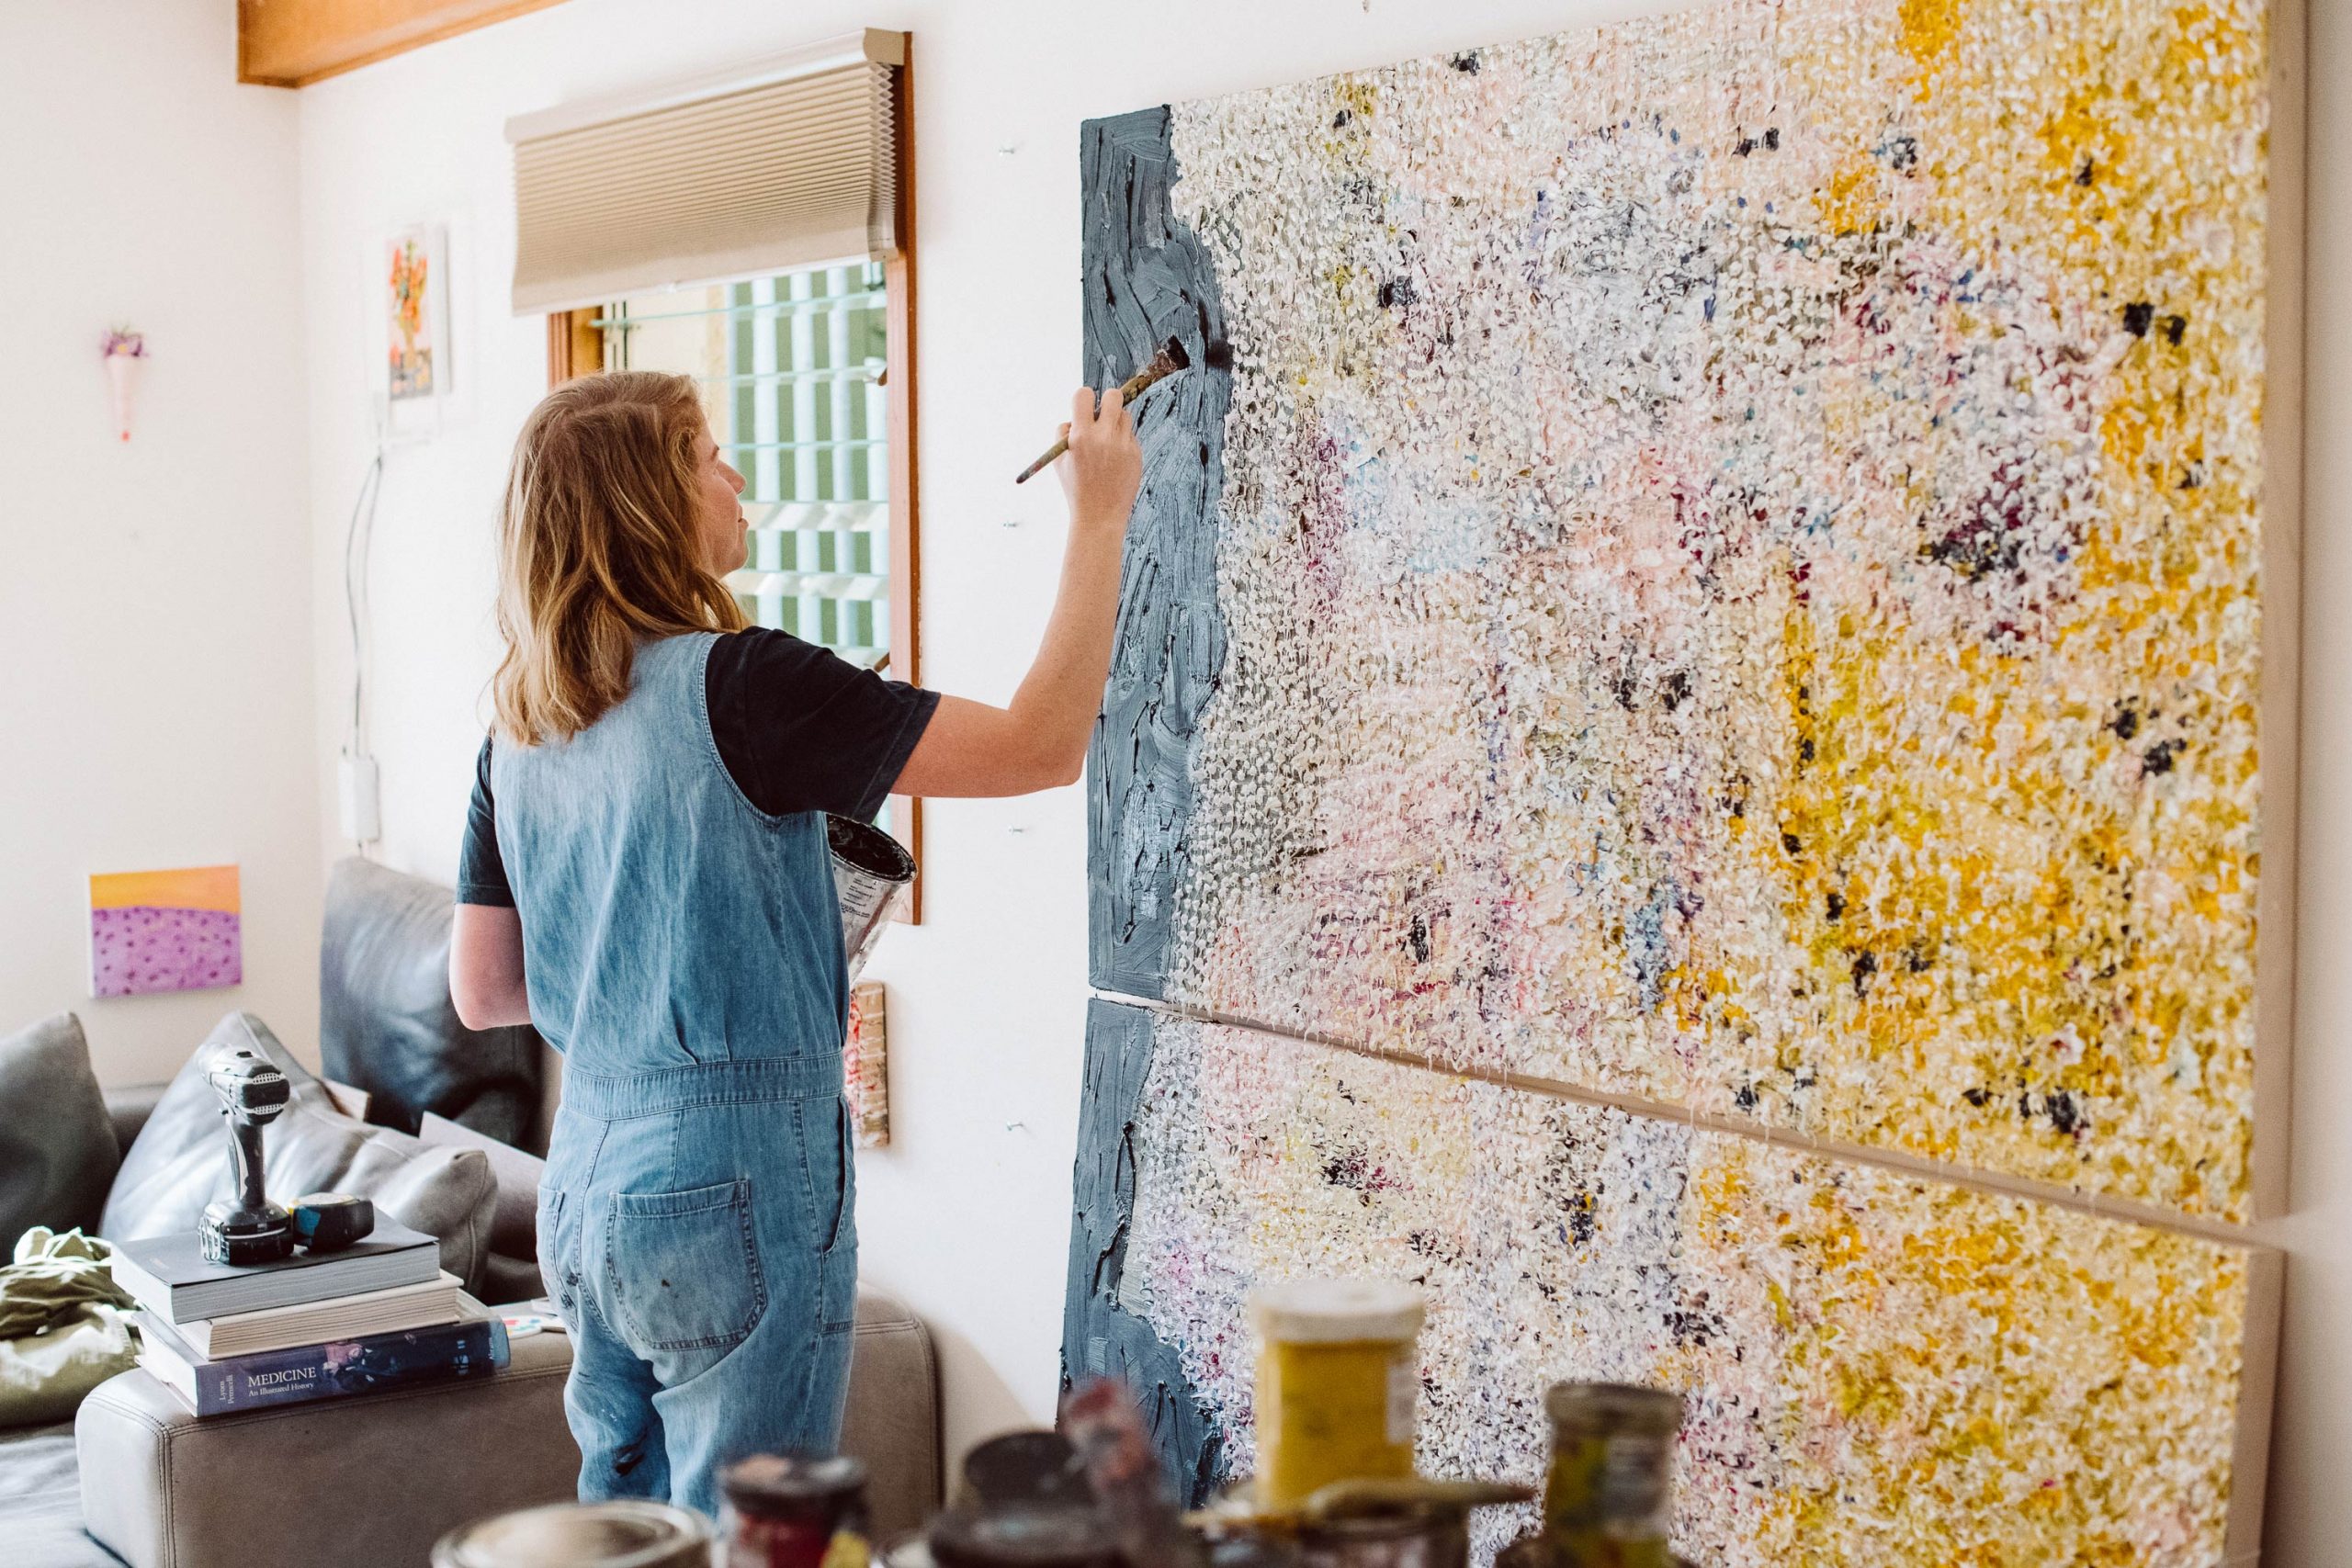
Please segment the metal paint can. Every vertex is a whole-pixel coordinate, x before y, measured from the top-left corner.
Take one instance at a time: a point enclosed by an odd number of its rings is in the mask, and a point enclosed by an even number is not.
[[[910,894],[917,865],[910,852],[888,833],[871,825],[828,814],[825,821],[842,921],[849,979],[854,982],[888,922]]]
[[[432,1552],[432,1568],[711,1568],[713,1543],[709,1529],[700,1515],[660,1502],[626,1500],[586,1504],[558,1504],[500,1515],[461,1527],[441,1539]]]
[[[1464,1509],[1431,1509],[1400,1514],[1326,1520],[1302,1529],[1297,1540],[1297,1559],[1301,1568],[1467,1568],[1469,1545]]]

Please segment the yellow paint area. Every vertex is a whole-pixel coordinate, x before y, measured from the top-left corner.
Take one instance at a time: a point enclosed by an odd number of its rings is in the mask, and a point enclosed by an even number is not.
[[[240,912],[239,868],[233,864],[159,871],[92,874],[89,879],[92,909],[145,907],[194,909],[232,913]]]

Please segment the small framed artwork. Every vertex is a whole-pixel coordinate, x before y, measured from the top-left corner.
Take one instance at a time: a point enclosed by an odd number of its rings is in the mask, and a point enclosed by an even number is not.
[[[243,981],[239,867],[232,864],[167,870],[92,874],[89,878],[91,993],[105,998],[234,987]]]
[[[386,246],[384,306],[387,333],[388,398],[395,402],[443,395],[449,368],[446,351],[447,274],[446,230],[435,225],[419,225],[392,235]]]
[[[396,229],[385,240],[378,257],[374,309],[380,324],[382,367],[378,385],[389,433],[424,434],[441,423],[440,411],[452,392],[455,368],[451,342],[450,277],[447,228],[440,223],[417,223]]]
[[[845,1097],[849,1106],[855,1147],[878,1148],[889,1145],[886,993],[882,982],[867,980],[853,986],[844,1053]]]

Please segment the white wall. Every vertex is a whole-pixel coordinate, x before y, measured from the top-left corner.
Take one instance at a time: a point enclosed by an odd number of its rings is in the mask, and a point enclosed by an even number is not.
[[[290,95],[235,85],[234,6],[175,0],[11,0],[0,48],[0,1032],[60,1009],[81,1014],[102,1077],[122,1083],[170,1075],[225,1010],[250,1008],[314,1059],[318,875],[302,383],[296,104]],[[98,1001],[88,997],[86,874],[229,862],[243,866],[244,985],[232,989]],[[145,331],[153,351],[130,444],[114,438],[98,340],[117,322]]]
[[[1048,0],[905,0],[877,7],[838,0],[573,0],[564,5],[322,85],[300,96],[320,695],[319,798],[330,802],[339,675],[338,514],[365,462],[363,264],[381,226],[410,216],[454,214],[462,297],[458,368],[477,400],[465,424],[434,446],[395,454],[379,526],[377,590],[388,861],[444,878],[452,875],[489,662],[490,519],[510,434],[544,385],[542,327],[505,313],[513,213],[502,121],[509,115],[874,23],[915,31],[922,317],[923,659],[927,683],[1001,701],[1023,671],[1050,599],[1060,530],[1051,491],[1011,488],[1007,476],[1049,426],[1079,364],[1077,123],[1087,117],[1519,36],[1655,7],[1560,0],[1464,0],[1437,7],[1388,0],[1214,0],[1120,7]],[[1047,1417],[1054,1392],[1085,990],[1082,811],[1076,790],[1014,802],[933,804],[926,826],[927,925],[891,935],[876,964],[890,984],[895,1146],[861,1162],[865,1269],[926,1316],[943,1342],[951,1454],[995,1428]],[[2337,1042],[2352,1021],[2352,973],[2333,946],[2352,924],[2352,689],[2331,678],[2352,652],[2352,549],[2340,543],[2352,481],[2352,396],[2334,390],[2352,370],[2352,307],[2314,290],[2303,940],[2293,1219],[2272,1232],[2295,1249],[2268,1540],[2276,1562],[2324,1563],[2352,1532],[2352,1492],[2332,1482],[2352,1439],[2352,1069]],[[2335,151],[2352,124],[2332,84],[2352,78],[2346,24],[2315,6],[2312,276],[2352,267],[2352,163]]]

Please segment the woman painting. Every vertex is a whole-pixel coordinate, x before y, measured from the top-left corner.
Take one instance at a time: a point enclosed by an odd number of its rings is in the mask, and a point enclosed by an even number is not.
[[[566,1411],[583,1456],[581,1497],[661,1497],[715,1515],[718,1467],[748,1452],[832,1450],[842,1420],[856,1283],[854,1166],[841,1081],[847,980],[823,816],[871,817],[888,795],[1009,796],[1076,780],[1108,670],[1124,531],[1140,478],[1140,452],[1117,393],[1076,396],[1062,474],[1073,513],[1058,594],[1035,663],[1002,709],[885,680],[781,632],[748,628],[722,577],[746,559],[741,475],[723,461],[687,378],[628,371],[581,378],[550,392],[524,426],[501,515],[495,728],[481,749],[462,860],[450,978],[458,1015],[472,1028],[529,1022],[566,1057],[565,1085],[538,1203],[544,1280],[575,1343]]]

